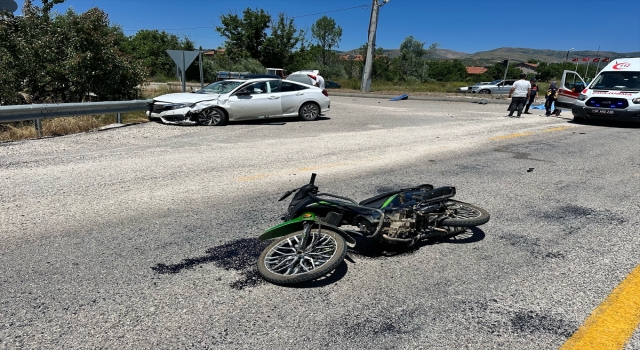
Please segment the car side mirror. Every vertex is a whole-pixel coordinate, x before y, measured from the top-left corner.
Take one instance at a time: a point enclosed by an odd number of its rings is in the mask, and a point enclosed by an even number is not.
[[[238,91],[235,94],[239,96],[246,96],[251,94],[250,90],[242,89]]]

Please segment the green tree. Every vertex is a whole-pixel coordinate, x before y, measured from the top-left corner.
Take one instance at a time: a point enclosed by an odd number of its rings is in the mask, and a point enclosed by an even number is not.
[[[487,67],[487,71],[481,75],[476,76],[476,80],[481,81],[485,81],[502,80],[505,76],[505,66],[501,63],[497,63]],[[514,67],[513,64],[510,64],[507,71],[506,78],[509,79],[517,79],[522,72],[520,69]]]
[[[129,38],[125,45],[124,50],[129,53],[135,58],[142,61],[149,70],[149,74],[153,77],[169,77],[175,75],[175,63],[172,59],[166,52],[166,50],[182,50],[189,51],[195,49],[194,44],[189,38],[180,38],[176,35],[156,30],[141,30]]]
[[[304,39],[304,31],[298,31],[294,23],[294,19],[287,19],[284,13],[280,13],[276,22],[270,25],[271,31],[270,35],[266,38],[263,45],[260,49],[261,54],[261,58],[260,62],[267,67],[279,68],[288,66],[293,60],[292,55],[294,48]]]
[[[216,31],[226,39],[224,46],[230,58],[234,60],[249,57],[257,60],[261,60],[261,49],[267,37],[266,31],[269,27],[271,20],[271,16],[263,10],[252,10],[248,8],[243,11],[243,17],[241,18],[236,14],[220,15],[221,25],[216,27]]]
[[[266,69],[260,62],[252,58],[248,58],[237,60],[232,60],[224,53],[215,55],[214,58],[203,60],[203,73],[205,82],[212,82],[216,81],[218,71],[248,72],[253,73],[264,73]]]
[[[427,62],[428,70],[428,77],[437,81],[462,81],[466,79],[467,73],[466,69],[464,65],[461,61],[457,60],[443,60],[441,61],[431,61]]]
[[[426,81],[428,76],[428,67],[424,58],[437,50],[438,43],[433,43],[428,49],[424,49],[424,43],[416,39],[412,36],[408,36],[400,45],[400,54],[396,61],[401,72],[402,72],[402,80],[409,80]]]
[[[383,47],[376,47],[372,64],[372,80],[395,80],[398,71],[393,70],[393,66],[391,61],[387,55],[385,55]],[[362,59],[361,61],[353,61],[349,62],[350,70],[345,67],[347,71],[354,71],[354,66],[357,70],[357,73],[352,75],[356,78],[360,79],[362,75],[362,71],[366,60],[366,56],[368,48],[368,43],[364,43],[357,51]]]
[[[62,15],[50,15],[52,6],[62,1],[53,1],[43,1],[43,7],[36,7],[26,0],[23,9],[23,16],[6,15],[0,22],[0,86],[0,102],[7,104],[54,102],[79,102],[90,92],[97,94],[103,100],[131,99],[137,96],[137,86],[145,82],[146,72],[141,63],[121,51],[126,38],[119,27],[110,25],[107,14],[97,8],[93,8],[82,14],[77,14],[71,10]]]
[[[328,54],[334,46],[335,46],[340,42],[342,34],[342,28],[336,24],[334,20],[325,15],[316,21],[311,28],[312,37],[315,38],[322,50],[322,59],[321,63],[326,66],[328,63]]]

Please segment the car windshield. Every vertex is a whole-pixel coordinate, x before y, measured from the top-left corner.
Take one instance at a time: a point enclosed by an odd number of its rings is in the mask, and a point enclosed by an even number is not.
[[[496,85],[504,80],[495,80],[487,84],[492,85]]]
[[[195,91],[195,93],[204,94],[224,94],[228,93],[232,91],[239,86],[245,82],[243,81],[219,81],[206,86],[202,89]]]
[[[603,72],[595,79],[591,85],[591,89],[600,89],[626,91],[640,91],[640,72]]]

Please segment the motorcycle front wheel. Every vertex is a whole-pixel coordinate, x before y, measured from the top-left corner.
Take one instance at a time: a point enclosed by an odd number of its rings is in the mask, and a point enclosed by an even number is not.
[[[309,281],[323,276],[336,269],[346,256],[347,248],[344,238],[337,233],[323,228],[319,233],[318,228],[313,226],[307,247],[301,247],[302,230],[278,238],[267,247],[260,255],[258,259],[258,271],[265,280],[275,284],[294,284]]]
[[[488,222],[490,218],[490,214],[485,210],[474,205],[454,200],[448,200],[445,204],[446,208],[449,213],[447,218],[442,221],[442,225],[448,226],[465,227],[470,227],[479,226]]]

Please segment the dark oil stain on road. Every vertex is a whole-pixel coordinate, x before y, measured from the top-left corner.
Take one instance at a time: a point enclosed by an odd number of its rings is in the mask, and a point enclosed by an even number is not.
[[[505,153],[511,154],[513,159],[524,160],[529,160],[550,163],[555,163],[552,161],[550,161],[542,159],[535,158],[531,158],[531,153],[516,151],[511,150],[506,147],[498,147],[493,150],[494,152]]]
[[[623,224],[628,221],[622,216],[607,209],[597,209],[574,205],[560,206],[554,210],[544,214],[544,218],[549,220],[562,222],[567,227],[574,228],[568,232],[571,233],[575,232],[576,230],[589,224]]]
[[[154,271],[160,274],[173,274],[178,273],[186,269],[191,269],[202,264],[211,263],[226,270],[234,270],[239,272],[243,276],[237,281],[233,282],[230,286],[235,289],[240,290],[244,289],[248,287],[253,287],[264,282],[258,273],[256,263],[261,252],[265,249],[269,242],[261,241],[254,239],[242,238],[226,244],[210,248],[206,251],[206,255],[198,257],[185,259],[181,262],[169,265],[160,263],[150,268]]]
[[[510,320],[513,330],[519,333],[531,333],[529,334],[544,333],[552,334],[568,338],[573,334],[577,328],[577,324],[545,314],[541,314],[534,311],[526,311],[528,312],[519,311],[512,316]]]
[[[469,300],[459,302],[456,306],[463,312],[469,315],[470,319],[474,320],[489,333],[498,336],[521,334],[529,334],[533,336],[547,334],[564,338],[569,338],[577,329],[579,325],[577,322],[567,320],[558,315],[554,315],[543,311],[525,310],[513,310],[506,308],[501,300],[493,299],[486,300]]]

